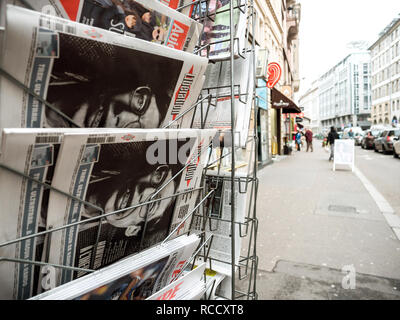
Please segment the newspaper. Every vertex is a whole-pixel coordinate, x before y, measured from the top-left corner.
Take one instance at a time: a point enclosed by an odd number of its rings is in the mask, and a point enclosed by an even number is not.
[[[208,300],[217,300],[219,291],[220,291],[221,284],[224,279],[227,278],[225,274],[222,274],[215,271],[207,268],[205,271],[206,277],[206,296]]]
[[[35,10],[51,14],[88,25],[131,36],[147,41],[153,42],[180,50],[192,52],[200,37],[203,26],[199,23],[191,19],[186,15],[172,9],[157,0],[69,0],[68,2],[60,0],[29,0],[28,2]]]
[[[0,229],[0,244],[45,230],[46,226],[46,219],[49,196],[49,190],[35,182],[0,167],[0,214],[1,218]],[[59,158],[60,146],[63,140],[63,133],[56,129],[4,129],[0,159],[0,163],[44,183],[51,184],[55,166]],[[31,264],[14,263],[2,261],[0,265],[0,299],[25,299],[35,294],[38,280],[38,268]],[[43,248],[43,237],[35,237],[0,248],[0,257],[37,261],[41,261]]]
[[[52,233],[48,262],[82,268],[98,269],[108,265],[122,258],[163,241],[169,233],[171,221],[179,221],[180,217],[174,217],[175,199],[174,194],[189,191],[199,186],[202,169],[199,162],[199,170],[191,170],[189,159],[197,159],[200,143],[206,139],[211,140],[216,131],[210,130],[201,131],[192,129],[170,130],[157,129],[149,130],[119,129],[114,132],[112,128],[106,132],[99,128],[96,133],[74,134],[65,134],[60,160],[54,173],[53,186],[101,208],[107,216],[100,218],[103,213],[89,206],[84,206],[55,192],[50,193],[47,225],[48,229],[80,221],[88,221],[77,226]],[[84,272],[74,272],[70,270],[57,270],[56,284],[62,284],[84,275]],[[148,205],[137,205],[146,202]]]
[[[67,16],[70,20],[75,20],[80,8],[73,5],[73,10],[64,7],[63,3],[66,1],[58,0],[25,0],[24,2],[29,5],[28,9],[31,9],[43,12],[49,14],[55,14],[59,16]],[[162,4],[170,8],[178,11],[189,17],[192,17],[193,10],[196,4],[189,5],[196,0],[159,0]],[[23,3],[17,3],[20,1],[12,0],[5,0],[12,4],[18,4],[25,7]],[[120,0],[120,3],[129,2],[132,0]],[[73,3],[74,0],[67,0],[68,2]],[[59,8],[55,13],[54,8]],[[48,7],[49,3],[51,3],[51,7]]]
[[[209,64],[206,73],[206,77],[202,92],[204,96],[208,94],[212,95],[212,105],[202,105],[203,112],[196,111],[194,123],[194,127],[200,128],[205,119],[205,128],[214,128],[222,130],[230,130],[232,121],[231,118],[231,98],[230,61],[222,61],[214,64]],[[235,113],[235,131],[238,135],[235,135],[235,145],[244,148],[246,144],[248,137],[250,119],[253,100],[254,80],[253,59],[254,57],[252,53],[245,53],[245,59],[242,58],[234,60],[234,81]],[[208,116],[204,119],[205,115]]]
[[[196,0],[160,0],[160,2],[167,6],[180,12],[190,17],[192,17],[196,3],[195,5]],[[190,6],[191,3],[195,3],[191,5]]]
[[[201,195],[202,195],[201,190],[194,190],[198,185],[199,187],[202,178],[204,166],[206,166],[209,157],[209,153],[215,148],[216,144],[215,140],[216,134],[216,130],[199,130],[199,143],[197,144],[197,148],[189,160],[191,164],[187,168],[185,174],[185,185],[182,185],[182,188],[188,188],[192,183],[194,192],[184,194],[177,197],[174,215],[169,232],[174,233],[174,237],[185,233],[189,231],[194,213],[193,211]],[[193,184],[193,177],[197,179]]]
[[[255,160],[257,149],[257,145],[254,137],[249,137],[245,148],[236,147],[234,153],[235,151],[235,175],[239,174],[240,176],[246,175],[250,177],[254,174],[255,166]],[[232,158],[231,135],[225,133],[223,137],[223,148],[221,142],[221,147],[213,149],[210,159],[210,164],[208,167],[208,172],[212,173],[223,172],[227,173],[231,173],[232,169]]]
[[[0,77],[0,127],[111,127],[154,128],[163,127],[175,120],[173,128],[190,127],[192,111],[179,118],[186,111],[196,102],[204,80],[203,76],[207,65],[207,59],[131,37],[18,7],[8,5],[7,13],[6,41],[0,67],[38,95],[48,101],[59,111],[70,118],[69,120],[55,112],[4,77]]]
[[[231,181],[223,178],[229,175],[225,173],[211,175],[209,172],[206,177],[206,190],[215,189],[214,194],[210,201],[206,202],[205,208],[208,218],[205,225],[206,237],[213,235],[213,239],[210,248],[208,258],[216,259],[212,261],[212,269],[221,273],[231,277],[232,267],[231,268],[232,259],[232,245],[231,200]],[[241,237],[246,233],[245,218],[248,207],[248,198],[250,194],[249,189],[250,183],[247,183],[246,177],[244,176],[235,182],[235,218],[234,222],[235,238],[235,264],[238,265],[240,258],[242,241]],[[196,219],[201,220],[194,223],[195,226],[201,226],[202,217],[196,215]]]
[[[196,6],[192,16],[203,21],[204,28],[201,40],[201,47],[202,45],[201,55],[209,58],[213,60],[222,60],[227,59],[231,56],[230,41],[231,36],[230,15],[230,0],[210,0],[206,2],[202,2]],[[243,0],[233,0],[233,25],[234,47],[232,51],[235,57],[238,57],[241,52],[245,49],[246,41],[247,7],[247,1]]]
[[[203,263],[192,270],[187,272],[181,277],[151,296],[146,299],[149,300],[188,300],[188,298],[192,296],[191,291],[199,285],[203,285],[205,287],[203,276],[205,269],[205,263]]]
[[[174,281],[176,276],[180,273],[182,267],[190,258],[201,240],[195,235],[190,236],[183,236],[170,241],[164,245],[154,247],[115,263],[110,266],[97,271],[34,297],[30,300],[139,300],[146,299],[162,288]]]

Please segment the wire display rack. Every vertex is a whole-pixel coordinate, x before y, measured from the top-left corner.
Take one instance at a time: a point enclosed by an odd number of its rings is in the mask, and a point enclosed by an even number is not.
[[[258,159],[257,146],[258,142],[257,131],[257,103],[252,103],[252,121],[253,127],[247,141],[247,145],[251,145],[252,157],[247,165],[253,168],[245,175],[238,175],[236,168],[236,154],[239,149],[235,138],[237,134],[235,127],[236,101],[245,102],[249,99],[254,102],[256,98],[255,45],[254,0],[241,0],[240,2],[234,1],[229,1],[230,27],[230,38],[224,42],[229,42],[230,85],[223,88],[229,90],[229,94],[218,95],[217,90],[223,87],[206,88],[200,96],[197,102],[182,114],[163,128],[168,128],[181,118],[193,111],[192,120],[192,128],[196,114],[200,113],[200,129],[205,129],[210,108],[218,108],[218,98],[225,97],[231,98],[231,123],[230,130],[225,133],[223,145],[228,145],[228,151],[212,161],[208,158],[203,170],[201,186],[195,189],[175,193],[167,197],[157,198],[157,194],[180,175],[191,163],[189,162],[176,174],[162,185],[151,199],[117,211],[107,212],[89,202],[57,189],[48,184],[0,163],[0,170],[6,170],[25,180],[29,180],[39,185],[44,189],[49,189],[84,205],[90,206],[101,214],[85,220],[67,224],[54,228],[21,237],[1,243],[0,248],[45,236],[49,237],[47,246],[50,242],[52,233],[69,228],[75,228],[82,224],[95,222],[99,224],[97,240],[93,248],[94,253],[99,243],[99,238],[102,222],[108,216],[141,207],[147,206],[143,232],[140,245],[141,249],[147,224],[149,205],[170,198],[176,198],[188,193],[197,193],[198,200],[196,205],[164,240],[159,246],[168,241],[185,222],[192,217],[200,217],[202,222],[199,234],[201,241],[199,246],[193,255],[186,263],[181,271],[194,268],[198,258],[205,260],[212,271],[214,262],[229,263],[231,271],[230,284],[231,291],[229,296],[220,296],[220,298],[233,300],[242,299],[257,300],[256,281],[258,262],[256,247],[258,222],[256,212],[256,206],[258,185],[257,170]],[[211,226],[216,221],[230,223],[231,237],[231,259],[230,263],[209,257],[209,253],[212,246],[213,236],[207,236],[207,225]],[[245,59],[246,52],[253,55],[252,62],[254,87],[252,92],[242,92],[242,88],[234,83],[234,59]],[[224,220],[220,216],[211,214],[211,208],[204,204],[218,199],[216,192],[218,186],[223,183],[230,183],[230,219]],[[92,254],[92,260],[89,268],[80,268],[72,266],[53,264],[47,262],[5,257],[0,257],[0,263],[17,263],[23,265],[27,264],[35,266],[49,266],[86,274],[96,271],[93,268],[95,254]],[[55,111],[74,126],[79,127],[72,119],[60,112],[50,103],[39,96],[0,67],[0,76],[4,77],[49,108]],[[246,45],[240,49],[239,38],[234,35],[234,10],[240,10],[242,14],[247,14]],[[236,192],[248,194],[248,202],[247,211],[244,221],[238,222],[236,218],[237,212],[235,196]],[[230,158],[230,175],[217,175],[212,177],[212,186],[207,182],[209,169],[217,164],[219,174],[221,169],[221,164],[224,158]],[[196,19],[201,22],[207,18],[212,20],[213,16],[227,11],[210,14],[208,9],[210,0],[199,0],[189,4],[203,5],[207,9]],[[242,250],[240,256],[236,257],[236,236],[246,239],[246,248]],[[202,46],[200,40],[195,53],[200,54],[205,51],[209,54],[211,45],[218,43],[219,41]],[[24,1],[9,1],[27,7],[31,7]],[[1,12],[4,13],[6,1],[1,1]],[[215,147],[212,143],[203,149],[209,150]],[[186,233],[192,233],[194,228],[189,228]],[[208,63],[216,63],[210,58]],[[205,294],[204,299],[211,297]],[[183,6],[176,10],[183,10]]]
[[[229,11],[230,15],[230,40],[223,40],[229,42],[230,54],[229,60],[230,66],[230,86],[211,87],[203,88],[204,96],[200,105],[207,103],[205,114],[206,118],[210,107],[218,108],[218,98],[230,98],[231,104],[231,113],[230,134],[226,135],[224,144],[231,146],[228,151],[219,158],[210,163],[204,170],[209,183],[205,185],[206,190],[216,191],[221,184],[226,183],[230,184],[230,219],[221,219],[221,207],[215,208],[209,205],[204,207],[201,215],[195,214],[202,222],[201,229],[204,233],[207,229],[218,232],[218,227],[213,229],[212,225],[224,222],[230,223],[231,230],[230,235],[231,241],[230,248],[231,262],[227,262],[210,256],[203,256],[204,261],[208,261],[208,266],[212,271],[214,262],[230,264],[231,271],[230,284],[230,292],[227,296],[215,295],[222,299],[243,299],[254,300],[258,298],[256,287],[256,280],[258,261],[256,246],[258,222],[256,212],[256,206],[258,186],[257,170],[258,160],[257,146],[258,142],[257,129],[257,104],[255,103],[256,95],[255,91],[256,87],[255,26],[255,13],[253,0],[237,2],[230,1]],[[253,154],[247,166],[252,167],[245,175],[239,175],[236,171],[236,152],[241,148],[236,146],[235,138],[237,134],[235,127],[236,102],[246,103],[247,99],[251,99],[253,108],[253,128],[246,144],[252,146],[251,151]],[[243,92],[243,88],[234,83],[234,65],[235,59],[245,59],[246,52],[252,54],[253,79],[254,83],[253,92]],[[235,9],[247,15],[247,24],[244,49],[239,47],[239,38],[234,36],[233,20]],[[236,221],[237,211],[235,196],[236,192],[243,193],[248,193],[248,199],[247,214],[242,222]],[[241,251],[240,257],[236,257],[236,237],[247,238],[246,248]],[[226,157],[230,157],[230,175],[221,175],[221,160]],[[221,204],[224,196],[214,192],[208,200],[209,203],[215,202]],[[217,162],[217,174],[210,178],[207,174],[207,170]],[[199,18],[200,22],[206,18],[213,19],[208,10],[208,0],[203,1],[207,8],[205,16]],[[198,51],[206,50],[208,56],[210,46],[218,41],[199,47]],[[218,94],[219,89],[225,89],[222,95]],[[215,63],[211,57],[209,63]],[[203,108],[199,111],[204,115]],[[211,245],[204,247],[210,249]],[[205,122],[201,122],[202,128]],[[215,14],[226,12],[222,11]]]

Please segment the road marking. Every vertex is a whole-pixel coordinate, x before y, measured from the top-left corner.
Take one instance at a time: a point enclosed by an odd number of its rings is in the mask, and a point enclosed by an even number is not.
[[[362,155],[361,157],[365,160],[374,160],[374,158],[369,155]]]
[[[389,203],[384,197],[374,186],[364,175],[356,166],[353,171],[363,184],[377,205],[384,217],[389,226],[395,234],[400,241],[400,217],[396,215],[394,210]]]

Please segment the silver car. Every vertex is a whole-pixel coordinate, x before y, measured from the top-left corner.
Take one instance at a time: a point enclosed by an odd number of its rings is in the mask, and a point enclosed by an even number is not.
[[[395,158],[399,158],[400,154],[400,136],[396,136],[398,137],[393,138],[393,157]]]

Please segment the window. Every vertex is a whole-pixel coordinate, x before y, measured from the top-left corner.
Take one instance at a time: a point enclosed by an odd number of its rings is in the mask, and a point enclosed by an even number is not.
[[[369,99],[368,95],[364,95],[364,109],[368,109]]]

